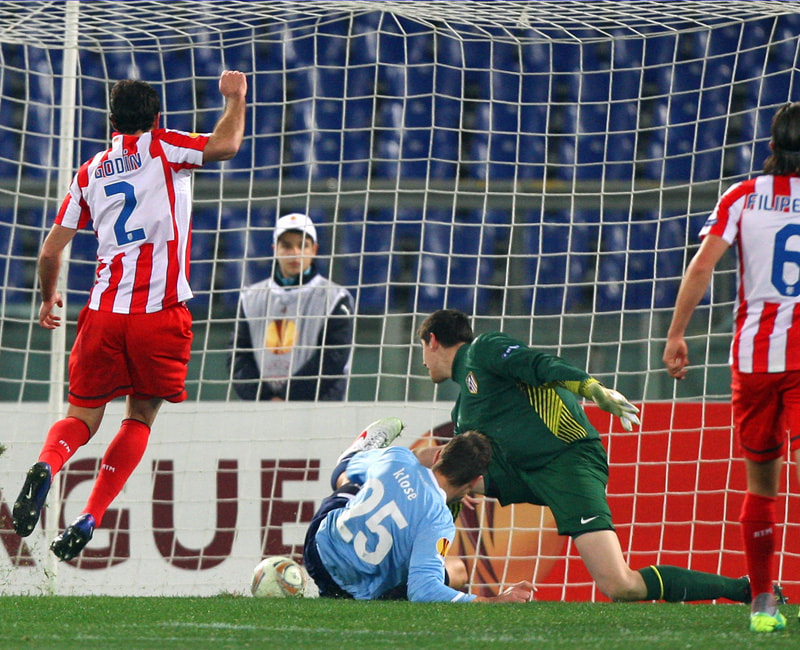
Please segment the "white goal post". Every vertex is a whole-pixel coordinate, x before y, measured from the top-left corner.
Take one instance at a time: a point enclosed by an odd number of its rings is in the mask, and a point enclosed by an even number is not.
[[[665,561],[724,573],[744,572],[737,518],[744,479],[730,436],[728,355],[736,264],[732,253],[693,320],[689,338],[694,368],[679,386],[662,371],[660,359],[676,289],[702,224],[725,187],[758,171],[767,155],[771,115],[784,102],[797,99],[799,1],[326,1],[103,1],[0,2],[0,412],[9,425],[0,445],[0,592],[208,594],[245,591],[249,572],[263,554],[298,554],[303,525],[328,490],[326,473],[341,447],[373,418],[395,414],[409,421],[404,444],[426,444],[425,433],[447,424],[455,386],[433,386],[423,366],[414,332],[422,317],[440,307],[457,307],[472,316],[476,332],[499,329],[564,357],[642,405],[643,431],[626,435],[595,412],[611,461],[610,499],[631,565]],[[10,531],[10,506],[51,422],[63,413],[66,358],[94,271],[94,238],[90,230],[76,236],[63,275],[66,327],[55,337],[37,326],[36,256],[75,169],[109,141],[108,90],[118,78],[143,78],[162,96],[164,127],[209,132],[222,111],[216,82],[223,68],[245,71],[249,81],[246,141],[234,160],[195,171],[191,281],[195,340],[189,375],[189,401],[163,408],[144,460],[81,565],[49,566],[47,541],[82,502],[95,464],[118,422],[116,405],[90,448],[76,456],[50,501],[42,530],[23,542]],[[273,272],[272,229],[278,215],[305,211],[318,225],[321,265],[355,296],[355,338],[347,401],[314,405],[241,402],[234,392],[227,362],[241,288]],[[479,512],[461,516],[458,550],[468,563],[473,589],[492,591],[514,580],[534,576],[543,599],[599,598],[571,545],[556,536],[546,510],[500,509],[489,503]],[[799,589],[800,549],[790,543],[800,524],[785,526],[779,580]],[[785,489],[781,499],[788,516],[800,505]]]

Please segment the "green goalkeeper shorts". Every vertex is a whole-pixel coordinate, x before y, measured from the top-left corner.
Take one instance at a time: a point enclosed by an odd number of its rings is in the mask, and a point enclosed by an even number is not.
[[[485,479],[486,495],[497,498],[503,506],[513,503],[528,503],[550,507],[560,534],[576,537],[584,533],[602,530],[614,530],[606,494],[606,488],[608,480],[608,464],[606,452],[599,439],[585,439],[572,443],[543,467],[535,469],[521,469],[515,466],[512,460],[502,454],[494,454]]]

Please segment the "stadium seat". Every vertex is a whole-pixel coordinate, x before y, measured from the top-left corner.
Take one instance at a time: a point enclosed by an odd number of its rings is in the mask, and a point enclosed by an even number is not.
[[[284,94],[284,76],[279,69],[274,69],[276,57],[280,61],[278,47],[274,44],[270,44],[257,54],[264,65],[252,74],[252,86],[254,119],[247,129],[244,143],[240,151],[229,164],[234,173],[248,174],[251,170],[256,179],[278,179],[282,173],[284,138],[284,124],[287,118]]]
[[[659,89],[660,106],[655,115],[659,117],[655,122],[660,123],[661,128],[653,132],[648,154],[647,176],[656,179],[687,181],[691,179],[693,150],[699,109],[702,62],[695,60],[685,62],[677,62],[671,75],[662,79],[670,84]]]
[[[24,143],[23,160],[23,174],[29,177],[43,178],[56,167],[56,144],[51,134],[57,131],[55,104],[52,63],[49,56],[49,52],[36,47],[28,47],[26,64],[29,81],[27,85],[26,109],[25,114],[27,119],[23,126],[22,138]]]
[[[587,45],[578,54],[564,44],[555,50],[560,54],[564,52],[566,61],[571,61],[575,67],[569,70],[563,60],[557,65],[566,95],[566,104],[559,113],[560,132],[564,135],[558,149],[558,176],[570,181],[574,176],[581,179],[617,179],[626,180],[632,178],[634,154],[639,115],[640,79],[636,69],[642,52],[623,39],[611,47],[606,44]]]
[[[212,299],[214,304],[220,305],[228,311],[235,310],[239,294],[244,282],[244,265],[247,235],[247,215],[245,211],[236,209],[223,209],[221,213],[217,207],[196,207],[193,214],[192,251],[192,262],[190,272],[190,284],[195,294],[193,304],[197,307],[206,307]]]
[[[552,213],[529,213],[520,225],[523,258],[527,261],[524,269],[525,301],[531,301],[531,314],[544,314],[565,313],[576,306],[584,299],[587,292],[588,275],[594,264],[594,244],[599,216],[596,212],[586,211],[565,212],[560,211]]]
[[[349,21],[342,20],[293,31],[291,39],[285,50],[289,72],[287,89],[291,90],[293,102],[288,113],[289,152],[292,164],[288,169],[292,177],[337,178],[341,173],[364,176],[368,169],[369,153],[363,130],[355,134],[344,128],[366,129],[371,123],[371,104],[369,100],[374,82],[374,73],[358,64],[363,54],[352,50],[348,37]],[[342,167],[343,161],[348,161],[347,167]]]
[[[419,266],[415,269],[418,279],[416,300],[408,307],[415,311],[429,312],[439,308],[453,308],[469,313],[483,313],[488,307],[490,296],[489,287],[494,269],[493,253],[495,225],[490,222],[491,218],[507,219],[507,215],[496,213],[486,215],[478,211],[454,215],[444,210],[431,210],[426,213],[423,226],[422,252],[419,258]]]
[[[405,35],[400,32],[401,27],[393,23],[385,25],[379,36],[378,50],[379,54],[378,67],[379,80],[385,89],[385,94],[378,109],[381,128],[376,131],[376,136],[379,162],[376,166],[377,173],[384,178],[424,178],[430,174],[432,166],[429,162],[433,142],[432,138],[433,116],[434,66],[431,59],[427,58],[433,51],[433,36],[418,24],[402,21],[408,31]],[[448,151],[442,158],[452,159],[453,151]],[[442,143],[446,147],[448,140],[445,136]]]
[[[349,287],[356,299],[356,308],[359,313],[385,313],[388,309],[391,250],[393,242],[392,233],[392,215],[390,211],[379,211],[367,214],[360,210],[352,209],[340,213],[338,224],[339,234],[337,260],[342,278],[342,284]]]
[[[194,208],[192,217],[191,261],[190,265],[189,282],[195,296],[189,305],[194,309],[200,308],[206,309],[210,303],[213,285],[215,260],[217,256],[218,230],[217,210],[209,208]]]
[[[22,72],[25,68],[23,46],[5,43],[0,45],[0,53],[6,62],[7,68],[0,79],[0,137],[5,144],[4,151],[0,151],[0,177],[7,178],[15,178],[20,171],[16,153],[20,150],[20,135],[24,104],[20,96],[25,84],[24,76]]]
[[[14,228],[15,220],[15,212],[10,208],[0,208],[0,282],[4,290],[4,297],[6,301],[13,301],[20,302],[26,299],[25,289],[33,290],[33,286],[26,287],[28,277],[25,261],[21,257],[25,252],[20,231]]]
[[[521,50],[517,45],[496,43],[490,49],[484,44],[466,47],[465,56],[470,66],[479,66],[468,74],[477,92],[474,115],[474,132],[469,143],[467,173],[472,177],[480,180],[526,178],[543,178],[546,158],[547,98],[549,94],[549,75],[542,74],[537,57],[541,54],[539,49]],[[491,69],[487,69],[487,61],[491,61]]]
[[[626,213],[617,212],[604,215],[599,246],[600,257],[594,309],[601,311],[638,310],[671,307],[674,303],[683,270],[683,263],[686,247],[683,221],[653,212],[630,219]]]
[[[5,282],[5,297],[7,302],[28,302],[33,298],[36,285],[36,270],[37,258],[41,244],[40,233],[44,221],[41,212],[31,209],[18,209],[5,208],[0,211],[0,222],[9,226],[2,228],[3,233],[0,239],[0,256],[6,255],[6,276],[1,279]]]
[[[772,118],[780,105],[788,101],[794,101],[794,71],[799,62],[796,58],[797,33],[800,28],[798,15],[781,17],[771,37],[774,43],[767,49],[763,44],[770,40],[771,21],[756,22],[748,26],[743,37],[743,48],[747,46],[738,65],[739,78],[746,88],[746,111],[744,115],[741,140],[747,144],[736,151],[737,167],[749,175],[760,171],[764,161],[770,153],[769,144]]]
[[[93,232],[89,229],[82,229],[76,234],[71,243],[68,268],[67,283],[67,299],[74,305],[83,305],[88,299],[89,292],[95,281],[97,266],[97,240]]]

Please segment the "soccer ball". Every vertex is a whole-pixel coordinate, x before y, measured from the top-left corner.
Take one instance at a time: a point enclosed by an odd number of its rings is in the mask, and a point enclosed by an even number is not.
[[[307,581],[305,570],[296,562],[289,557],[281,556],[272,556],[262,560],[254,569],[251,585],[251,592],[254,597],[302,598],[305,594]]]

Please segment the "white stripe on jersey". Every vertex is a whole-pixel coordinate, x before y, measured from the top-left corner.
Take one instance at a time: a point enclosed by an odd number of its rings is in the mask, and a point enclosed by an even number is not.
[[[203,153],[209,134],[192,134],[157,128],[138,137],[114,133],[110,149],[99,153],[81,167],[73,180],[55,222],[66,227],[83,228],[91,219],[98,241],[99,277],[91,292],[88,305],[91,309],[121,313],[155,312],[192,297],[188,281],[188,248],[191,212],[191,171],[203,164]]]
[[[709,234],[720,236],[731,245],[736,244],[739,256],[739,283],[734,311],[736,321],[730,359],[732,366],[743,372],[780,372],[800,369],[800,354],[794,351],[800,342],[791,326],[800,327],[793,312],[800,299],[800,177],[763,175],[736,184],[724,193],[700,233],[701,238]]]

